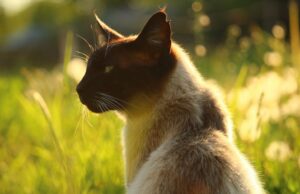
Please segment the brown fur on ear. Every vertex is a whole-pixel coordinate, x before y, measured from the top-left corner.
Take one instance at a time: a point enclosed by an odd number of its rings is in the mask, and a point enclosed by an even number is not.
[[[171,40],[171,30],[170,25],[168,20],[167,22],[167,17],[166,13],[162,10],[153,15],[148,21],[139,35],[137,39],[137,40],[142,42],[149,46],[150,46],[157,49],[166,49],[170,52]]]
[[[97,12],[94,12],[94,16],[97,22],[97,28],[95,28],[97,36],[98,42],[99,45],[103,45],[105,43],[110,42],[110,41],[119,39],[124,37],[123,35],[111,28],[107,25],[100,19],[96,13]]]

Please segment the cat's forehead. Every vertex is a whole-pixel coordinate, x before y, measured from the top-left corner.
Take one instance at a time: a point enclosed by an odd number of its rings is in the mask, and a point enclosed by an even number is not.
[[[93,65],[99,66],[100,65],[112,65],[117,66],[121,68],[128,68],[128,67],[137,65],[141,64],[145,64],[149,63],[151,59],[149,53],[141,48],[135,41],[136,36],[130,36],[132,37],[128,37],[118,40],[114,41],[102,46],[102,47],[96,50],[91,56],[89,62]]]

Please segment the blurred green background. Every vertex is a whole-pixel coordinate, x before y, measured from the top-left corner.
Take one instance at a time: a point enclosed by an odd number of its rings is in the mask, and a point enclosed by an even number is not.
[[[218,84],[230,109],[234,123],[234,137],[239,147],[254,165],[264,183],[265,189],[270,193],[279,194],[300,193],[300,118],[299,70],[300,70],[299,16],[298,12],[300,1],[262,0],[231,0],[217,1],[191,0],[179,1],[115,0],[0,0],[0,193],[6,194],[33,193],[124,193],[124,186],[121,138],[121,128],[123,124],[112,112],[99,115],[92,114],[81,105],[75,91],[76,84],[84,72],[85,54],[89,54],[89,50],[85,43],[77,36],[82,36],[90,42],[94,42],[91,27],[95,22],[92,14],[94,9],[104,21],[126,35],[138,33],[150,15],[166,4],[173,31],[173,39],[180,43],[189,53],[201,73],[210,81]]]

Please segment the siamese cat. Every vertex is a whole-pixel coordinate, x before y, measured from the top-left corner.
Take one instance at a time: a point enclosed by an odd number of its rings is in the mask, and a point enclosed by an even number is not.
[[[152,16],[138,35],[134,36],[124,36],[107,26],[95,15],[98,25],[97,34],[101,41],[89,57],[86,72],[77,89],[81,102],[93,112],[98,113],[115,110],[122,114],[126,117],[126,125],[123,131],[123,136],[126,182],[127,194],[262,194],[264,191],[255,170],[231,140],[231,122],[223,102],[215,96],[210,87],[200,75],[184,50],[171,39],[171,30],[165,12],[161,10]]]

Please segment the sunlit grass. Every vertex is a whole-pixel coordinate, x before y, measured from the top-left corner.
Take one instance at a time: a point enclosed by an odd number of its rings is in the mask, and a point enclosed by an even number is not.
[[[71,60],[72,35],[68,34],[64,64],[53,70],[33,69],[25,69],[0,75],[0,193],[10,194],[23,193],[124,193],[122,151],[120,138],[122,123],[113,113],[109,113],[98,115],[92,114],[81,105],[75,92],[75,86],[81,75],[82,61],[75,59]],[[235,126],[235,139],[239,147],[247,156],[255,166],[264,182],[266,189],[271,193],[300,193],[299,173],[300,169],[300,115],[299,73],[290,59],[289,45],[281,37],[283,29],[277,26],[273,36],[266,34],[257,27],[253,28],[249,37],[240,37],[239,26],[231,26],[228,31],[228,39],[225,45],[214,52],[207,52],[206,48],[200,44],[195,49],[197,55],[194,59],[199,69],[206,78],[215,78],[224,89],[227,103],[231,111]],[[194,9],[200,11],[201,7],[195,3]]]
[[[45,97],[47,105],[45,105],[42,98],[39,93],[34,92],[35,102],[31,96],[31,90],[28,92],[23,80],[16,76],[9,78],[5,78],[1,77],[0,82],[1,94],[1,113],[0,159],[0,193],[94,193],[121,193],[123,190],[123,164],[121,158],[120,131],[122,124],[112,113],[105,114],[100,117],[89,113],[85,117],[81,112],[82,107],[73,93],[64,93],[62,97],[55,96],[60,94],[42,94],[49,96]],[[47,112],[47,106],[49,107],[49,115]]]
[[[87,112],[79,102],[74,89],[75,84],[63,73],[63,68],[50,72],[43,70],[24,70],[7,76],[1,75],[0,80],[0,88],[1,92],[0,101],[1,110],[0,117],[0,193],[100,193],[120,193],[124,192],[123,181],[123,165],[121,157],[120,129],[123,123],[110,112],[99,116]],[[71,47],[70,42],[66,48],[67,52]]]

